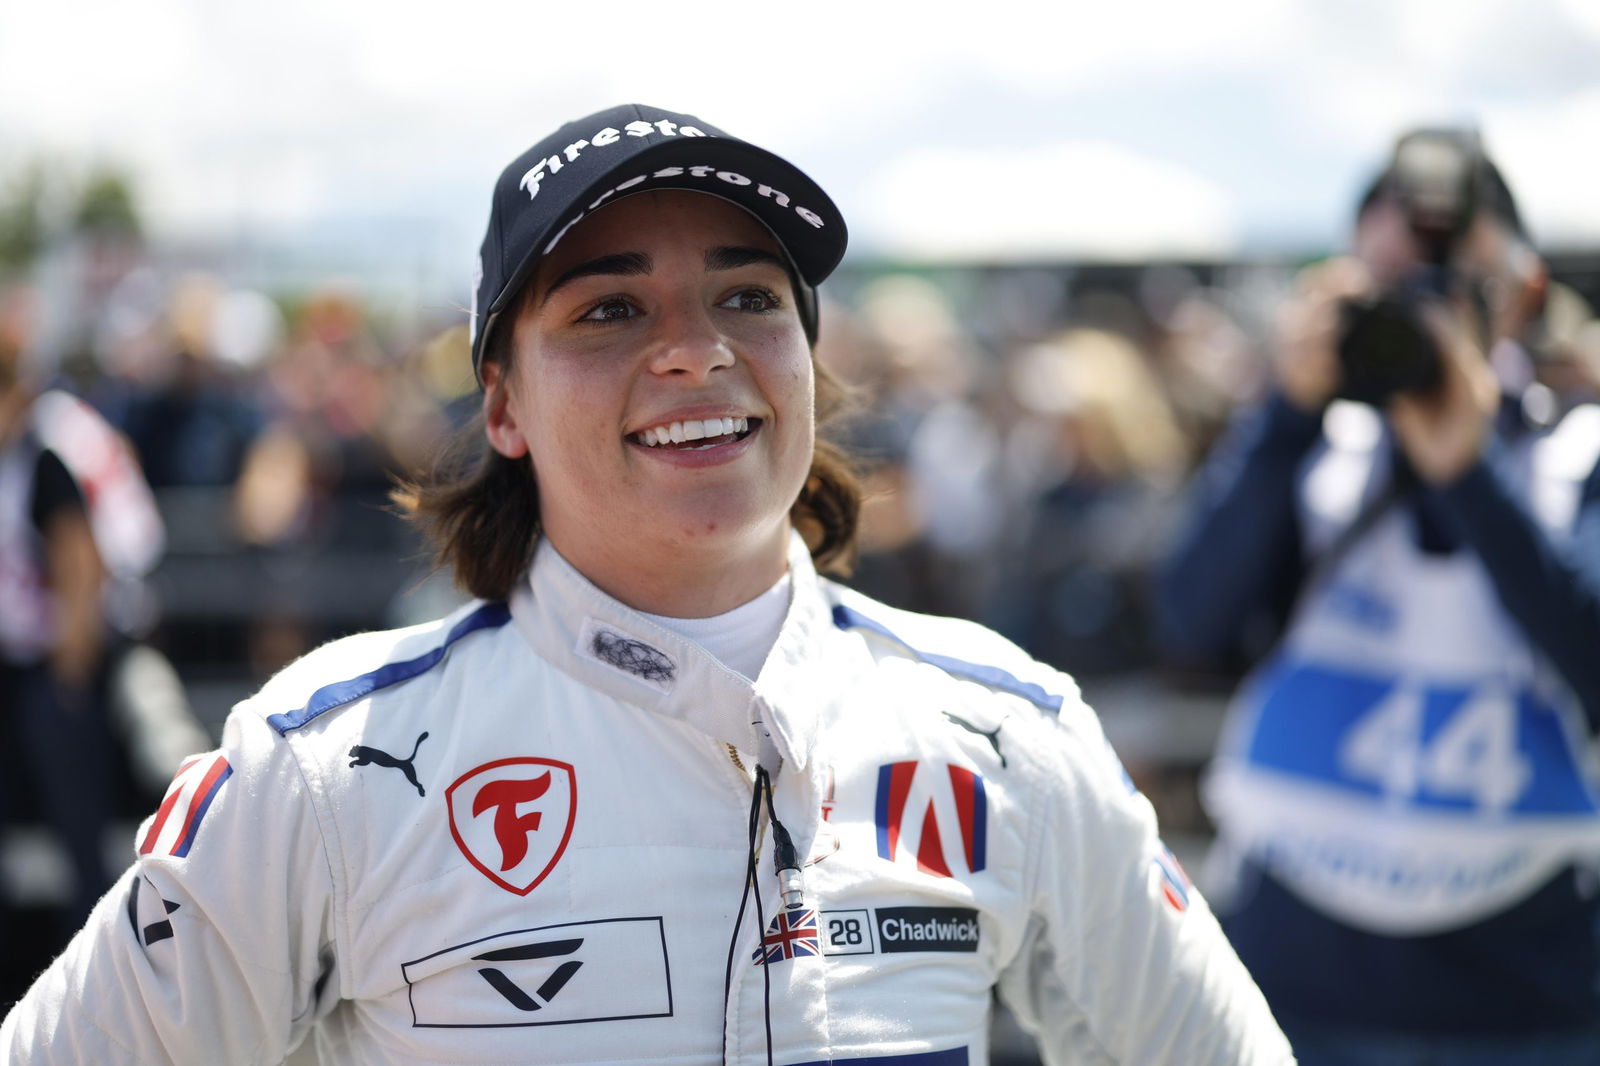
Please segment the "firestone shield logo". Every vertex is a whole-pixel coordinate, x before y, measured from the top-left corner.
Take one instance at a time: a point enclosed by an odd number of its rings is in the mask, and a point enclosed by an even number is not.
[[[496,884],[517,895],[528,895],[557,865],[571,836],[577,807],[576,775],[570,764],[545,758],[523,757],[498,760],[481,765],[460,776],[445,792],[453,838],[470,862]]]

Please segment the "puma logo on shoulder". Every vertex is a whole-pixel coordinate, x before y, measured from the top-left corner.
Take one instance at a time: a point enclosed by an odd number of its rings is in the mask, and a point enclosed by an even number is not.
[[[984,731],[966,720],[946,711],[941,713],[953,723],[973,733],[983,737],[990,743],[999,759],[1002,768],[1006,768],[1007,764],[1005,757],[1000,748],[999,735],[1003,722],[991,731]]]
[[[418,738],[409,757],[401,759],[379,749],[363,745],[355,745],[349,751],[351,768],[367,765],[376,765],[400,770],[412,786],[416,788],[420,796],[426,797],[425,789],[418,780],[414,766],[414,761],[422,741],[428,738],[429,732],[423,731]]]

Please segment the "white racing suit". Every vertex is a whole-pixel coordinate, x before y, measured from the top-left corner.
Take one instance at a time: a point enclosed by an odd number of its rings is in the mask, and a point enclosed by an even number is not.
[[[763,1063],[793,1064],[860,1060],[921,1066],[984,1063],[992,988],[1038,1036],[1047,1063],[1246,1066],[1294,1061],[1275,1021],[1200,897],[1158,839],[1152,807],[1133,789],[1071,681],[979,626],[890,609],[819,578],[797,536],[791,554],[794,595],[778,641],[755,683],[601,593],[546,546],[510,604],[474,604],[435,624],[337,640],[287,668],[231,714],[220,750],[189,761],[138,838],[138,860],[0,1029],[0,1051],[8,1063],[278,1063],[310,1033],[325,1064]],[[753,772],[758,762],[774,771],[775,808],[804,865],[804,904],[788,911],[780,903],[769,820],[762,810],[755,898],[736,927],[749,854]]]

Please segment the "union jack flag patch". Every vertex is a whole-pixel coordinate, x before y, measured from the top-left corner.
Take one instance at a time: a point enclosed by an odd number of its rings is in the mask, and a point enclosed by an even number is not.
[[[1187,911],[1189,904],[1189,892],[1193,885],[1176,857],[1167,846],[1163,845],[1153,861],[1162,876],[1161,887],[1164,899],[1174,910],[1181,913]]]
[[[752,954],[756,965],[768,965],[798,957],[821,955],[817,911],[812,909],[801,911],[780,911],[773,919],[763,939],[762,947]]]
[[[185,857],[190,850],[201,822],[214,799],[233,771],[225,757],[214,753],[189,757],[178,769],[138,848],[139,855],[158,854]]]

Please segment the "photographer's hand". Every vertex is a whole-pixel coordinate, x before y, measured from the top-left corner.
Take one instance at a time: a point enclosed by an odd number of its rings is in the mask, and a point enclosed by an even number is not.
[[[1435,485],[1448,485],[1462,476],[1483,453],[1499,398],[1499,387],[1490,365],[1459,322],[1440,306],[1426,309],[1426,321],[1441,355],[1443,374],[1438,389],[1425,393],[1398,393],[1386,407],[1388,419],[1403,450],[1421,479]]]
[[[1342,372],[1337,352],[1343,303],[1369,293],[1373,283],[1368,270],[1356,259],[1346,257],[1327,260],[1300,272],[1295,292],[1283,305],[1278,315],[1276,345],[1274,351],[1274,371],[1278,389],[1291,404],[1308,413],[1320,413],[1340,388]]]

